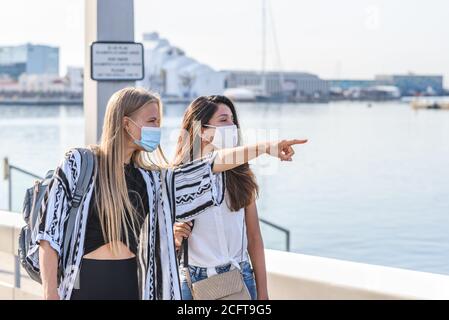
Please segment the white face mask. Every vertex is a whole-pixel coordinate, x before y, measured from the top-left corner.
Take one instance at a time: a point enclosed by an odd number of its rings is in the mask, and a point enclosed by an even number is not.
[[[238,129],[236,125],[219,126],[205,125],[203,126],[215,128],[215,133],[213,139],[211,143],[214,147],[218,149],[231,148],[236,147],[238,143]]]

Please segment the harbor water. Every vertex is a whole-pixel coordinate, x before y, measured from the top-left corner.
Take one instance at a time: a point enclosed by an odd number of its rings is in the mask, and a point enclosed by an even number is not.
[[[261,191],[257,203],[259,216],[291,230],[291,250],[300,253],[443,274],[449,274],[449,112],[438,110],[414,110],[407,104],[399,102],[372,103],[352,102],[336,102],[327,104],[236,103],[243,132],[257,133],[258,138],[269,130],[273,135],[266,137],[293,138],[309,138],[309,143],[296,147],[293,162],[283,163],[266,155],[252,165],[257,175]],[[40,175],[56,166],[67,148],[84,144],[84,114],[81,106],[0,106],[0,158],[8,157],[11,164]],[[172,157],[185,105],[165,105],[164,113],[162,146],[168,156]],[[12,209],[19,212],[25,188],[32,185],[33,179],[17,172],[12,172]],[[284,249],[285,235],[262,224],[266,248]],[[0,209],[8,208],[8,184],[2,179],[0,183]]]

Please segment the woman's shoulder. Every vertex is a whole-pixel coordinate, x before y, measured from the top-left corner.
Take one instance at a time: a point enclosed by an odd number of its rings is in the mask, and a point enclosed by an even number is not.
[[[77,148],[73,147],[66,150],[62,159],[61,159],[59,167],[63,169],[71,168],[73,167],[77,167],[76,165],[80,160],[81,156],[80,152]]]
[[[98,157],[99,150],[97,146],[88,146],[86,147],[72,147],[66,150],[64,154],[64,159],[72,159],[76,157],[81,157],[81,153],[84,152],[89,153],[97,157]]]
[[[184,162],[172,167],[172,171],[177,172],[189,171],[199,167],[201,167],[205,165],[209,165],[213,163],[217,155],[217,151],[212,151],[199,157],[188,162]]]
[[[140,172],[141,176],[146,180],[145,178],[149,179],[149,180],[152,184],[157,183],[155,184],[159,183],[163,176],[164,178],[165,176],[166,172],[162,172],[166,169],[157,169],[145,167],[141,167],[137,166],[132,170],[135,170],[135,172]]]
[[[89,147],[73,147],[66,150],[63,157],[58,166],[58,170],[62,170],[67,176],[68,172],[73,178],[75,180],[81,170],[81,163],[85,155],[81,154],[84,152],[89,153],[92,155],[97,156],[97,152]]]

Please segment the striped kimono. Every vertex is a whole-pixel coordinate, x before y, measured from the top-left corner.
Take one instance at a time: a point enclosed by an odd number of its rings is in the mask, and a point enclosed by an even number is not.
[[[172,170],[154,171],[139,169],[146,183],[149,201],[149,211],[142,226],[138,249],[138,274],[140,294],[140,298],[144,300],[154,300],[158,299],[177,300],[181,299],[178,269],[174,243],[173,226],[175,218],[181,221],[189,221],[206,210],[210,206],[218,205],[223,201],[224,193],[224,174],[214,174],[211,169],[216,153],[211,153],[205,157]],[[45,197],[40,214],[39,228],[32,237],[27,258],[36,270],[39,270],[39,241],[44,240],[48,241],[52,248],[58,253],[60,270],[58,292],[61,299],[69,300],[76,281],[84,251],[84,243],[89,207],[95,181],[92,176],[86,194],[78,208],[73,236],[67,252],[63,252],[63,239],[70,206],[70,201],[74,193],[81,166],[81,155],[75,148],[67,153],[55,172],[54,178]]]

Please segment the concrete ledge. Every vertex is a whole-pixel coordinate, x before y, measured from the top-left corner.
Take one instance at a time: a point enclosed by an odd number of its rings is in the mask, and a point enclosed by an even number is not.
[[[14,249],[13,240],[15,232],[16,229],[12,227],[2,225],[0,221],[0,252],[13,253]]]
[[[5,300],[13,300],[14,298],[14,290],[13,286],[7,283],[1,282],[0,283],[0,299]]]
[[[38,292],[32,293],[20,289],[14,288],[14,286],[7,283],[1,282],[0,283],[0,299],[3,300],[42,300],[42,296],[38,295]]]
[[[17,255],[18,249],[18,239],[21,229],[25,224],[21,214],[4,211],[0,211],[0,252],[3,252],[12,254]]]
[[[36,283],[28,277],[25,270],[21,269],[21,288],[15,288],[13,284],[14,282],[14,269],[13,256],[18,254],[18,237],[24,222],[21,215],[17,213],[13,213],[4,211],[0,211],[0,251],[2,260],[0,261],[2,269],[8,271],[0,274],[2,279],[0,282],[0,299],[15,300],[28,300],[41,299],[41,288],[40,284]]]
[[[271,250],[266,250],[266,256],[270,299],[449,299],[449,276],[373,265],[305,255]]]

